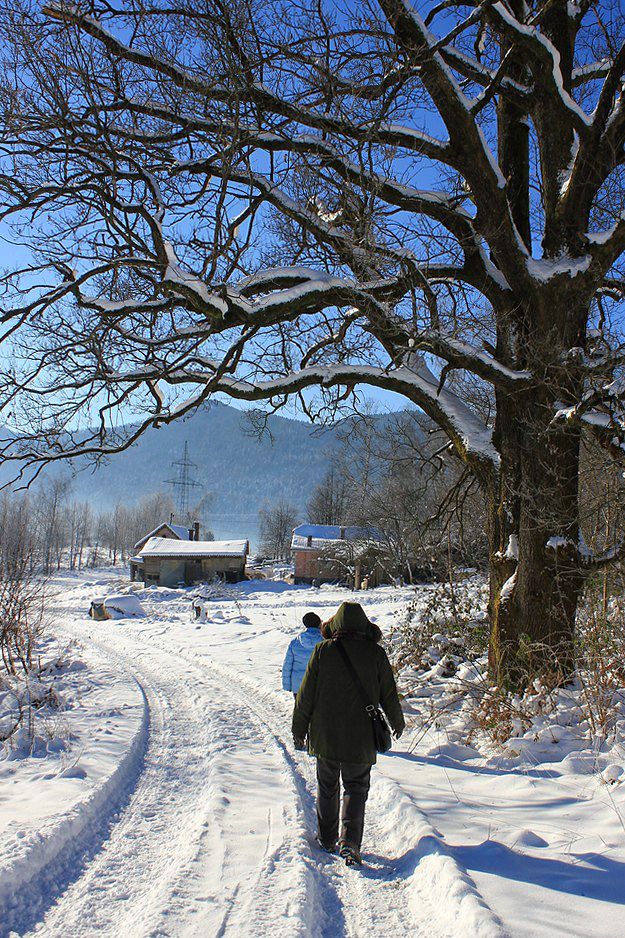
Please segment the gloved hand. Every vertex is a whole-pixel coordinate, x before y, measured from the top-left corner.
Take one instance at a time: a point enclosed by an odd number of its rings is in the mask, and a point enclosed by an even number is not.
[[[304,738],[295,737],[293,738],[294,748],[298,751],[306,751],[306,742]]]
[[[395,731],[393,734],[395,740],[399,740],[403,733],[403,730],[398,730],[400,731]]]

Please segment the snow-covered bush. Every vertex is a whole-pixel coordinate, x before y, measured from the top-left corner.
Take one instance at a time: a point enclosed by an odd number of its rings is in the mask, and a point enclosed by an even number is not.
[[[51,639],[42,639],[38,642],[37,659],[30,668],[10,674],[6,672],[0,675],[0,750],[10,757],[34,755],[43,755],[52,749],[56,750],[64,736],[63,712],[64,704],[57,685],[61,675],[79,665],[68,653],[67,649],[60,650],[58,645]]]
[[[486,653],[487,629],[486,607],[487,591],[477,578],[458,585],[418,590],[400,626],[391,634],[389,650],[397,672],[399,686],[416,729],[413,747],[436,740],[436,747],[452,744],[499,759],[503,756],[518,763],[555,762],[566,758],[588,763],[584,771],[600,771],[610,761],[609,784],[616,784],[614,767],[625,760],[625,596],[619,591],[606,600],[595,587],[588,590],[580,607],[577,628],[577,666],[573,680],[563,684],[557,673],[531,675],[527,688],[521,695],[491,684]],[[527,662],[541,661],[527,642]]]
[[[487,585],[482,577],[475,576],[457,583],[441,583],[429,588],[417,588],[401,622],[393,631],[389,639],[391,659],[406,693],[410,691],[410,681],[419,682],[425,673],[430,677],[448,678],[453,676],[462,662],[473,661],[486,651],[488,640],[487,616],[485,609],[487,598]]]
[[[538,679],[522,694],[513,694],[506,690],[490,684],[485,669],[477,675],[470,688],[466,688],[471,704],[465,709],[468,720],[467,744],[481,743],[509,750],[514,740],[520,739],[530,731],[537,718],[542,718],[553,711],[556,705],[553,692]]]
[[[485,685],[472,713],[477,731],[483,732],[491,741],[511,750],[526,748],[530,741],[540,742],[543,738],[556,744],[568,736],[570,741],[584,739],[597,751],[605,744],[622,742],[625,713],[625,597],[620,593],[608,599],[601,597],[595,586],[590,586],[578,610],[576,644],[576,670],[573,680],[563,684],[555,671],[551,674],[536,674],[523,695],[511,694],[488,685],[485,674],[481,677]],[[534,659],[528,646],[528,662]]]
[[[229,600],[233,602],[239,611],[241,610],[240,601],[240,597],[237,589],[225,583],[220,578],[215,577],[212,581],[200,584],[193,590],[192,595],[193,603],[200,602],[200,603],[212,601]]]

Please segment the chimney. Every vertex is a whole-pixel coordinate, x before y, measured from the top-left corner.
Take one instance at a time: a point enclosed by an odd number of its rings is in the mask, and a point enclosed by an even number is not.
[[[200,539],[200,526],[199,522],[195,521],[193,526],[194,532],[194,538],[193,538],[197,543]]]

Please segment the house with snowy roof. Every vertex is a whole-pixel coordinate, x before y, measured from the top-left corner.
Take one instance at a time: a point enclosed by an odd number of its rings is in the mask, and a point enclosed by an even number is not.
[[[200,527],[199,522],[195,522],[191,527],[175,524],[170,518],[170,522],[162,522],[140,539],[134,546],[134,555],[130,559],[130,575],[132,581],[144,580],[144,562],[139,553],[151,538],[156,537],[182,541],[199,541],[200,533]]]
[[[191,585],[196,582],[207,582],[218,578],[230,583],[242,581],[245,577],[245,567],[250,545],[247,540],[211,541],[189,540],[179,540],[168,537],[151,537],[140,550],[136,559],[142,566],[142,578],[147,585],[153,584],[170,587],[174,587],[180,584]]]
[[[359,590],[366,580],[366,586],[375,586],[389,579],[382,562],[383,553],[382,538],[379,531],[372,527],[310,524],[298,525],[292,532],[291,549],[294,562],[295,583],[345,582]]]
[[[177,540],[191,540],[199,541],[200,526],[199,522],[195,522],[193,526],[189,527],[182,525],[178,525],[171,522],[163,522],[151,531],[142,537],[134,546],[134,551],[137,555],[150,538],[155,537],[160,537],[169,538]]]

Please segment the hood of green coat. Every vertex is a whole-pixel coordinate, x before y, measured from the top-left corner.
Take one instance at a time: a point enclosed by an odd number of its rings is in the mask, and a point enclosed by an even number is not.
[[[356,602],[343,602],[333,617],[324,625],[323,632],[328,637],[333,637],[341,633],[355,633],[378,642],[381,636],[379,628],[369,620],[361,605]]]

